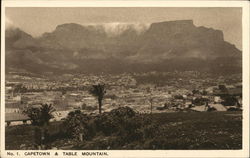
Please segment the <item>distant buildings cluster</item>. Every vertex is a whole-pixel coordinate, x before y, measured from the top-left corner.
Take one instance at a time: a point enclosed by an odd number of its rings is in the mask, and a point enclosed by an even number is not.
[[[141,113],[147,113],[151,112],[150,105],[152,104],[153,108],[153,112],[170,112],[182,110],[207,111],[212,109],[219,111],[225,111],[231,108],[236,108],[240,109],[242,106],[242,86],[240,76],[228,77],[219,76],[218,78],[200,77],[203,74],[189,72],[170,74],[176,77],[165,80],[166,84],[157,84],[157,82],[139,83],[141,82],[135,79],[139,76],[142,77],[148,77],[151,75],[159,75],[155,72],[150,73],[136,74],[104,75],[89,75],[67,76],[62,80],[54,80],[46,78],[35,78],[15,75],[9,76],[6,85],[6,98],[5,102],[6,114],[8,114],[8,120],[15,120],[16,114],[22,116],[22,109],[31,106],[38,106],[43,103],[53,104],[57,110],[54,114],[56,120],[64,119],[71,110],[79,109],[89,114],[93,114],[97,113],[97,99],[89,93],[89,87],[97,83],[106,83],[107,91],[103,104],[103,110],[108,111],[123,106],[129,106]],[[170,75],[169,72],[163,75]]]

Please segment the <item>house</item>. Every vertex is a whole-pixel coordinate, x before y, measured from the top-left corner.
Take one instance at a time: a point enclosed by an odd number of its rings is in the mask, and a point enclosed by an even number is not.
[[[214,96],[214,102],[216,103],[220,103],[222,100],[220,96]]]
[[[197,106],[190,108],[191,110],[201,112],[207,111],[207,109],[206,105],[200,105],[202,106]]]
[[[211,104],[208,106],[215,108],[217,112],[218,111],[227,111],[227,108],[221,104]]]
[[[59,121],[67,117],[69,112],[72,112],[69,110],[62,110],[60,111],[56,111],[51,114],[55,117],[50,121]]]
[[[5,113],[21,113],[21,112],[20,108],[5,108]]]
[[[30,118],[27,116],[21,113],[6,113],[5,116],[5,121],[7,126],[14,125],[26,124],[30,124],[31,122],[30,123]]]

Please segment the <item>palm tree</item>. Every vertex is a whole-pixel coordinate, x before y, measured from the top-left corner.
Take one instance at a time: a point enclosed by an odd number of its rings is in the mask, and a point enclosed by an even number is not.
[[[40,108],[41,117],[40,120],[41,118],[41,123],[44,124],[48,125],[50,118],[51,120],[54,116],[52,114],[55,110],[55,109],[52,104],[42,104],[42,106]]]
[[[54,117],[52,114],[55,110],[55,108],[50,104],[41,104],[41,106],[39,107],[29,107],[22,112],[29,117],[30,117],[31,120],[33,125],[37,126],[39,126],[35,128],[35,140],[38,146],[38,149],[43,149],[47,148],[46,145],[49,137],[48,135],[48,131],[47,127],[49,124],[49,120],[53,118]]]
[[[29,107],[22,112],[29,117],[32,121],[32,124],[35,125],[41,126],[46,125],[48,125],[49,121],[49,120],[53,118],[53,115],[52,114],[55,110],[53,106],[54,105],[48,104],[42,104],[41,107],[37,108],[38,107]]]
[[[92,85],[92,90],[91,88],[90,93],[96,97],[97,97],[98,102],[99,106],[99,114],[101,114],[102,101],[106,92],[105,87],[105,85],[103,84],[100,84],[96,85]]]

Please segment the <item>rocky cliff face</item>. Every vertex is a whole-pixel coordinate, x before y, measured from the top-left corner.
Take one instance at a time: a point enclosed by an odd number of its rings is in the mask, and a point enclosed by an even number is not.
[[[53,32],[45,33],[40,38],[34,38],[19,29],[14,29],[6,30],[6,63],[8,67],[21,67],[30,71],[58,71],[62,72],[68,70],[72,72],[115,72],[134,71],[133,66],[137,67],[136,71],[149,71],[154,70],[158,71],[183,70],[194,70],[199,69],[203,71],[211,71],[217,66],[217,71],[241,71],[241,52],[233,45],[223,40],[223,31],[202,27],[196,27],[191,20],[182,20],[178,21],[171,21],[155,23],[150,25],[134,24],[118,24],[109,26],[105,25],[94,25],[84,26],[72,23],[59,25]]]

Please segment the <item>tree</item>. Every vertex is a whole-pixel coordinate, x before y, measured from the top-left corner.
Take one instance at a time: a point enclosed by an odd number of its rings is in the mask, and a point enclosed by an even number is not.
[[[225,85],[219,85],[218,87],[221,92],[227,93],[228,91],[228,90]]]
[[[103,84],[99,84],[97,85],[93,85],[91,91],[90,89],[90,93],[96,97],[97,97],[98,102],[99,106],[99,113],[101,114],[102,101],[106,92],[105,87],[105,85]]]
[[[40,119],[42,124],[48,124],[50,119],[54,118],[54,116],[52,114],[55,110],[53,106],[51,105],[53,104],[42,104],[41,108],[40,106],[41,117]]]
[[[28,116],[31,120],[32,125],[40,125],[40,119],[39,121],[40,117],[40,109],[35,107],[30,107],[26,108],[23,112],[24,114]]]
[[[22,112],[29,117],[31,119],[32,125],[39,126],[35,128],[35,141],[38,146],[38,149],[45,149],[47,148],[46,145],[47,144],[49,140],[49,136],[47,127],[45,127],[49,124],[49,120],[53,118],[53,117],[52,113],[55,111],[54,107],[50,104],[43,104],[39,107],[29,107]]]
[[[227,96],[222,98],[224,101],[223,100],[222,105],[227,106],[232,106],[237,105],[238,100],[233,96]]]
[[[64,125],[68,134],[72,137],[77,139],[78,140],[82,141],[87,138],[92,134],[94,134],[93,132],[89,132],[88,124],[90,119],[91,118],[87,115],[83,113],[79,110],[75,110],[77,111],[71,111],[68,115],[65,121],[64,120]]]
[[[192,99],[192,104],[197,105],[195,106],[200,106],[205,104],[210,101],[208,100],[210,99],[204,98],[197,98],[193,100]]]
[[[51,105],[45,104],[43,104],[39,107],[29,107],[22,112],[30,118],[33,125],[43,126],[44,125],[48,125],[50,119],[54,118],[53,117],[52,113],[55,111],[54,107],[50,104]]]

